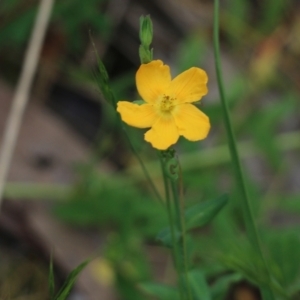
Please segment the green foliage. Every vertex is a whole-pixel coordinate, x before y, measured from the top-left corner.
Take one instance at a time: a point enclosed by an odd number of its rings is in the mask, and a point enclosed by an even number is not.
[[[226,293],[231,285],[242,280],[243,278],[240,274],[236,273],[231,273],[229,274],[224,274],[218,278],[216,280],[212,285],[210,288],[211,296],[212,294],[212,299],[219,300],[223,300]]]
[[[137,285],[150,279],[150,274],[149,265],[147,258],[144,254],[142,241],[136,233],[128,231],[127,232],[121,231],[109,235],[104,251],[105,258],[109,261],[115,273],[115,285],[117,290],[122,298],[127,300],[134,299],[144,299],[141,292],[137,287]]]
[[[289,6],[289,1],[283,0],[271,1],[273,0],[265,0],[261,3],[263,11],[262,18],[260,18],[261,21],[259,25],[260,30],[267,33],[275,29],[277,24],[281,21],[279,20],[284,17],[285,12]]]
[[[113,106],[114,110],[116,107],[116,99],[114,94],[110,86],[108,73],[103,63],[98,56],[98,55],[95,48],[95,52],[97,57],[98,69],[98,73],[96,73],[96,78],[99,88],[99,89],[106,101],[108,101],[109,104]]]
[[[15,7],[19,0],[4,0],[1,2],[1,6],[2,10],[8,12],[6,13],[11,13]]]
[[[180,299],[179,293],[177,289],[173,287],[161,284],[150,282],[144,282],[139,284],[139,288],[146,294],[157,297],[157,299],[166,300]],[[195,300],[208,300],[212,299],[210,293],[204,274],[198,270],[192,270],[188,272],[188,279],[190,284],[192,288],[193,298]]]
[[[141,234],[148,236],[154,236],[161,226],[166,223],[166,216],[160,204],[152,201],[149,196],[145,196],[141,190],[139,190],[126,181],[119,187],[116,186],[117,182],[116,176],[114,182],[109,183],[107,180],[99,178],[93,171],[91,174],[84,174],[83,181],[76,186],[68,202],[57,205],[54,210],[56,215],[62,219],[74,225],[87,227],[104,226],[108,228],[113,228],[119,231],[128,231],[132,230]]]
[[[249,18],[250,3],[246,1],[234,0],[232,2],[231,0],[228,6],[228,11],[230,14],[230,16],[232,16],[236,18],[239,18],[240,20],[247,21]],[[234,28],[237,29],[238,31],[238,28]],[[232,30],[234,30],[233,28]]]
[[[26,11],[20,16],[7,24],[0,31],[0,41],[2,46],[10,45],[10,44],[14,43],[18,45],[23,44],[28,38],[32,28],[37,9],[33,6],[32,8]]]
[[[288,170],[285,151],[299,148],[297,113],[299,109],[298,92],[288,80],[294,76],[284,69],[294,62],[279,60],[275,76],[262,87],[254,82],[250,68],[260,54],[260,44],[252,44],[253,49],[243,49],[247,54],[247,61],[239,62],[240,50],[244,43],[265,42],[262,34],[275,33],[277,28],[285,31],[286,23],[279,24],[290,4],[283,0],[277,1],[265,0],[257,5],[261,8],[259,18],[250,14],[254,6],[248,1],[233,0],[228,2],[221,16],[222,40],[227,46],[234,45],[239,49],[226,49],[232,61],[236,59],[242,70],[232,75],[230,69],[224,72],[225,84],[222,92],[223,108],[213,93],[199,103],[199,108],[209,116],[212,125],[211,138],[207,144],[180,140],[177,146],[183,172],[183,197],[185,231],[173,220],[174,224],[167,223],[165,202],[155,202],[149,191],[149,185],[158,198],[168,193],[168,187],[162,192],[162,177],[154,171],[155,185],[145,166],[148,158],[152,162],[154,154],[141,143],[143,133],[138,133],[124,126],[115,126],[120,119],[115,110],[118,99],[124,99],[129,87],[134,87],[134,73],[130,71],[119,77],[110,79],[103,61],[97,56],[98,71],[95,77],[103,98],[111,105],[103,107],[105,125],[101,129],[108,145],[101,138],[101,146],[109,153],[116,150],[115,138],[107,133],[114,130],[128,139],[130,147],[145,172],[147,181],[125,170],[101,177],[92,165],[81,170],[81,177],[66,202],[55,205],[54,213],[62,220],[76,227],[104,229],[109,234],[104,248],[104,256],[110,263],[116,276],[115,284],[121,299],[142,300],[147,296],[163,300],[180,299],[181,295],[179,291],[187,282],[191,289],[193,299],[222,300],[233,284],[246,280],[261,289],[264,300],[274,299],[273,293],[280,299],[298,299],[300,288],[300,269],[297,262],[300,251],[299,226],[296,222],[274,228],[270,223],[270,216],[277,210],[287,217],[299,218],[300,209],[299,192],[291,193],[285,185],[289,186],[288,181],[297,180],[298,173],[285,178]],[[83,6],[80,0],[66,0],[55,3],[52,21],[60,25],[66,37],[66,43],[73,56],[83,49],[90,29],[92,36],[100,33],[104,39],[110,35],[110,22],[101,11],[102,1],[88,0]],[[18,15],[12,13],[21,0],[2,0],[1,10],[8,15],[0,22],[0,43],[4,48],[13,44],[17,52],[28,38],[36,12],[36,6],[30,5]],[[144,248],[149,240],[153,243],[158,242],[172,251],[175,243],[181,246],[177,254],[180,266],[186,258],[187,268],[185,276],[176,265],[176,254],[173,259],[178,277],[171,286],[152,282],[150,267]],[[194,66],[207,64],[210,46],[204,29],[189,35],[174,52],[177,56],[174,62],[179,72]],[[141,63],[152,61],[154,50],[150,48],[153,37],[153,25],[148,15],[140,19],[140,44],[139,52]],[[49,274],[49,293],[52,300],[66,299],[72,288],[78,275],[88,262],[84,262],[70,273],[64,285],[56,296],[53,266],[51,260]],[[242,175],[241,166],[247,172],[245,158],[257,156],[268,167],[262,177],[266,177],[267,187],[251,174]],[[90,74],[76,67],[70,71],[75,82],[90,82]],[[172,158],[166,163],[168,171],[175,166],[172,183],[180,181],[178,159]],[[290,36],[284,41],[276,41],[278,47],[285,47],[283,53],[289,55]],[[262,209],[268,196],[272,202],[272,211]],[[224,113],[228,136],[226,140],[222,117]],[[228,140],[234,164],[231,164],[227,149]],[[226,195],[218,197],[224,191],[230,191],[230,204]],[[287,138],[287,131],[295,130],[293,138]],[[172,208],[170,213],[179,215],[181,210]],[[236,176],[236,183],[230,171],[233,166]],[[209,69],[209,82],[213,84],[214,80]],[[120,147],[117,151],[121,156],[124,150]],[[173,241],[170,226],[174,226]],[[142,104],[142,100],[135,100],[135,104]],[[255,238],[257,231],[262,238]],[[274,36],[265,36],[267,41]],[[278,188],[278,182],[283,185]]]
[[[140,284],[139,283],[139,288],[146,294],[153,296],[154,296],[158,299],[163,300],[175,300],[180,299],[178,291],[173,287],[168,286],[161,284],[149,282],[145,282]]]
[[[172,236],[171,231],[169,226],[165,228],[164,228],[157,234],[156,239],[160,242],[166,247],[171,248],[173,245],[172,240]],[[178,241],[180,239],[181,235],[180,231],[176,230],[174,236],[176,241]]]
[[[66,300],[72,289],[75,283],[77,278],[80,273],[86,266],[90,261],[90,258],[82,263],[77,267],[73,270],[72,270],[66,279],[63,285],[57,294],[57,295],[50,299],[53,300]],[[53,275],[50,276],[53,277]]]
[[[268,106],[252,113],[247,120],[246,126],[253,136],[255,141],[260,148],[263,152],[267,161],[274,169],[278,169],[281,165],[281,155],[276,139],[270,139],[269,136],[274,136],[279,126],[282,122],[285,117],[286,119],[294,109],[296,100],[294,95],[291,94],[281,98],[276,102],[272,102],[272,105],[268,105]]]
[[[54,19],[58,18],[60,20],[64,17],[65,28],[70,35],[78,32],[79,26],[83,24],[88,24],[92,30],[96,33],[101,33],[102,38],[107,38],[109,33],[109,21],[104,14],[101,14],[101,4],[105,1],[101,0],[88,0],[83,6],[80,0],[69,0],[57,3],[54,12]]]
[[[200,270],[192,270],[188,272],[188,279],[191,286],[192,287],[193,297],[194,300],[210,300],[212,299],[208,284],[207,285],[206,279],[202,271]]]
[[[102,37],[107,38],[110,32],[110,26],[109,21],[104,14],[101,13],[101,4],[104,0],[87,0],[83,6],[81,0],[66,0],[55,2],[52,16],[52,20],[58,22],[66,35],[68,48],[69,46],[72,51],[81,49],[85,40],[88,35],[88,31],[91,30],[95,33],[101,33]],[[6,15],[4,27],[0,28],[0,41],[2,46],[10,45],[12,42],[14,45],[21,46],[28,38],[32,27],[36,12],[36,5],[30,4],[24,7],[26,9],[20,9],[20,0],[15,1],[5,0],[2,6],[2,13]],[[77,34],[82,31],[86,31],[83,35]]]
[[[186,230],[189,230],[203,227],[212,221],[212,220],[226,204],[228,200],[227,194],[222,196],[210,201],[207,201],[193,205],[186,209],[185,212]],[[171,232],[170,227],[166,227],[160,231],[156,237],[157,240],[161,242],[164,246],[168,247],[172,247],[172,243]],[[181,238],[181,233],[177,230],[175,230],[175,240],[177,241]]]
[[[247,1],[233,0],[228,3],[228,7],[226,11],[226,18],[227,22],[226,23],[228,27],[228,31],[235,36],[239,36],[247,34],[246,31],[246,26],[247,22],[250,18],[250,2]]]
[[[228,197],[227,195],[223,195],[218,198],[213,200],[200,203],[194,205],[186,209],[185,213],[186,225],[186,229],[188,230],[201,227],[204,226],[212,220],[227,203],[228,201]]]
[[[295,263],[299,260],[300,246],[300,239],[298,234],[287,229],[281,229],[276,231],[272,230],[265,232],[265,237],[268,242],[268,248],[273,260],[272,270],[274,274],[277,274],[277,278],[279,279],[281,284],[287,292],[291,295],[295,292],[294,287],[299,284],[300,268],[299,264]]]

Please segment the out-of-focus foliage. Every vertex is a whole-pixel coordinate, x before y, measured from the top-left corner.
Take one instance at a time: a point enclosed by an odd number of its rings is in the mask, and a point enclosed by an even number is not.
[[[198,105],[210,117],[212,128],[209,139],[203,143],[191,143],[181,139],[177,147],[180,161],[190,163],[182,165],[184,194],[187,208],[205,206],[209,199],[216,199],[225,192],[229,194],[229,202],[214,218],[202,224],[198,214],[195,223],[202,228],[194,228],[188,238],[187,246],[193,271],[189,274],[193,282],[202,283],[193,285],[193,291],[196,295],[203,293],[210,299],[219,300],[224,299],[234,285],[244,281],[259,286],[269,284],[283,298],[298,299],[300,287],[300,270],[298,262],[300,253],[299,230],[300,197],[299,182],[299,79],[300,59],[298,6],[292,1],[277,0],[251,1],[230,0],[224,2],[221,13],[221,25],[226,91],[232,118],[246,172],[246,179],[259,229],[263,234],[264,248],[275,282],[269,283],[263,270],[262,263],[244,237],[244,224],[240,206],[241,197],[233,183],[231,168],[219,99],[216,90],[211,55],[211,26],[204,32],[204,28],[196,28],[178,44],[175,44],[171,59],[177,74],[192,66],[198,66],[208,70],[210,92]],[[170,231],[167,227],[167,217],[162,205],[156,202],[142,173],[136,171],[135,162],[113,110],[102,103],[104,112],[96,145],[97,151],[92,165],[79,171],[80,177],[67,201],[56,205],[53,213],[60,219],[76,227],[105,229],[110,233],[103,256],[111,263],[115,273],[117,288],[124,299],[145,299],[144,293],[162,299],[176,299],[178,293],[173,280],[165,280],[166,284],[153,282],[149,264],[144,245],[150,244],[170,246]],[[89,39],[88,31],[104,40],[110,36],[110,22],[100,9],[104,1],[95,0],[79,1],[56,1],[52,20],[64,36],[68,55],[73,57],[83,53]],[[0,51],[14,45],[13,53],[21,52],[28,38],[34,19],[37,3],[29,1],[26,5],[20,0],[2,0],[0,15]],[[142,134],[134,129],[127,129],[133,145],[139,152],[161,195],[163,190],[161,174],[155,163],[158,157],[143,141]],[[112,74],[110,83],[116,99],[138,99],[134,86],[134,73],[126,67],[121,74]],[[77,83],[99,85],[106,99],[111,91],[105,92],[105,77],[100,73],[102,81],[94,78],[92,71],[73,64],[68,67],[70,77]],[[106,159],[118,163],[118,170],[100,177],[97,162]],[[138,48],[132,55],[138,56]],[[154,49],[154,58],[159,53]],[[109,63],[115,60],[111,55]]]
[[[255,215],[263,232],[264,245],[275,281],[270,285],[284,299],[297,295],[299,288],[299,267],[295,265],[299,241],[295,233],[298,227],[283,225],[278,236],[268,215],[276,210],[284,208],[285,212],[294,212],[299,211],[297,201],[299,192],[295,195],[285,188],[288,183],[283,184],[279,190],[270,183],[278,178],[285,182],[289,177],[289,168],[284,166],[287,156],[286,150],[293,151],[299,147],[298,136],[295,132],[298,127],[289,125],[289,120],[297,120],[296,112],[299,107],[297,87],[291,83],[283,84],[287,79],[279,72],[263,78],[253,77],[253,66],[257,66],[256,61],[264,62],[264,55],[253,55],[248,62],[248,68],[238,68],[229,80],[226,89],[234,124],[241,146],[243,160],[250,170],[246,177],[248,188],[252,197]],[[188,206],[204,204],[206,199],[214,199],[219,196],[220,191],[230,190],[230,202],[210,224],[208,232],[204,231],[196,232],[189,237],[188,248],[194,268],[201,268],[201,275],[205,280],[201,289],[202,294],[206,287],[205,282],[208,281],[211,299],[224,299],[224,295],[229,292],[232,286],[245,280],[257,286],[269,284],[261,261],[243,236],[243,224],[240,206],[240,195],[232,185],[229,159],[226,148],[222,148],[207,160],[204,168],[201,159],[201,150],[204,144],[192,143],[182,140],[177,147],[183,161],[187,161],[190,156],[195,158],[193,162],[185,168],[183,163],[185,196]],[[205,63],[205,58],[209,50],[207,41],[193,34],[184,41],[179,49],[176,61],[178,73],[191,66]],[[242,38],[246,31],[250,30],[253,45],[259,47],[268,37],[265,32],[274,31],[277,24],[274,20],[281,19],[280,15],[285,10],[280,10],[267,21],[259,31],[260,25],[253,27],[225,27],[229,38],[234,37],[234,46],[239,50],[250,43]],[[201,108],[210,116],[213,126],[210,143],[216,145],[227,142],[224,135],[221,109],[218,101],[211,96],[210,100],[203,99]],[[134,183],[142,179],[133,177],[133,181],[127,187],[126,193],[122,192],[124,197],[128,192],[128,198],[136,208],[136,213],[128,217],[133,220],[139,215],[143,215],[143,206],[149,217],[160,210],[153,203],[149,205],[141,201]],[[175,299],[178,295],[177,289],[173,286],[150,282],[139,283],[139,290],[162,299]],[[109,191],[101,186],[101,179],[92,176],[88,182],[97,182],[99,199],[108,196],[117,212],[116,206],[128,208],[128,216],[132,208],[124,198],[120,197],[118,188]],[[97,216],[99,221],[109,224],[115,219],[126,228],[127,216],[114,214],[109,202],[105,204],[95,215],[90,208],[88,214],[91,221]],[[80,214],[72,213],[72,206],[76,207],[80,201],[83,209],[84,201],[76,200],[75,202],[60,207],[60,215],[65,219],[80,224]],[[235,0],[236,6],[232,5],[223,15],[232,16],[234,20],[246,21],[241,16],[247,13],[250,8]],[[150,149],[144,146],[142,136],[130,129],[130,134],[138,148],[149,156],[150,162],[148,166],[153,171],[151,162],[156,159]],[[166,228],[158,235],[158,240],[169,248],[171,244],[170,232]],[[240,64],[246,64],[242,57],[236,53],[240,58]],[[84,192],[92,199],[91,190]],[[245,139],[249,140],[246,147],[242,147]],[[266,180],[260,175],[270,173]],[[281,62],[284,58],[279,55],[276,59]],[[274,68],[281,68],[279,63]],[[94,202],[101,206],[95,198]],[[122,293],[128,293],[123,288]],[[276,207],[279,202],[281,208]],[[177,239],[181,238],[178,232]],[[153,205],[153,211],[149,208]]]
[[[102,12],[101,8],[105,0],[87,0],[84,5],[80,0],[55,1],[52,17],[52,21],[57,23],[62,33],[66,38],[66,43],[68,46],[69,51],[77,51],[84,46],[84,41],[88,40],[88,31],[90,30],[96,34],[100,34],[103,39],[108,38],[110,31],[110,26],[109,21]],[[28,40],[33,24],[38,3],[37,1],[30,1],[26,2],[18,0],[13,1],[7,0],[3,0],[1,3],[1,9],[0,13],[1,17],[0,28],[0,36],[1,46],[14,45],[14,47],[20,48]]]
[[[132,231],[143,236],[148,236],[153,238],[161,227],[166,225],[166,216],[162,206],[156,202],[153,203],[153,199],[142,190],[135,187],[129,181],[121,180],[122,185],[118,186],[118,179],[114,182],[108,181],[98,176],[96,172],[92,171],[88,172],[82,172],[82,181],[77,185],[72,194],[67,202],[56,207],[55,212],[58,216],[74,225],[86,227],[94,227],[103,226],[107,228],[113,228],[118,232],[123,232]]]

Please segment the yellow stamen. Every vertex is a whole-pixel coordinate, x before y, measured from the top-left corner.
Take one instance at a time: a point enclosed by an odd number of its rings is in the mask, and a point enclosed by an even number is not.
[[[160,110],[163,112],[171,112],[174,108],[174,103],[173,103],[175,99],[169,96],[164,94],[160,102]]]

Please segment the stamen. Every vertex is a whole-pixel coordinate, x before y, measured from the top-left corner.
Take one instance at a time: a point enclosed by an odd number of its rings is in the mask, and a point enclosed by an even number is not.
[[[174,107],[174,103],[173,103],[175,99],[169,96],[164,94],[162,97],[160,105],[160,110],[163,112],[170,112]]]

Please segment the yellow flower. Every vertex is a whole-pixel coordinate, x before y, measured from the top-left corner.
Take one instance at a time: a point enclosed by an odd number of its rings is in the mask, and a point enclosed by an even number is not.
[[[169,66],[165,65],[159,59],[146,64],[142,64],[136,74],[136,83],[139,94],[146,103],[141,105],[125,101],[118,101],[117,111],[121,114],[122,120],[130,126],[141,128],[152,128],[145,133],[145,140],[151,143],[153,147],[161,150],[165,150],[177,142],[180,135],[191,141],[196,141],[204,139],[208,134],[210,127],[209,118],[191,103],[199,100],[208,92],[206,84],[208,80],[206,72],[199,68],[193,67],[182,73],[172,80]]]

